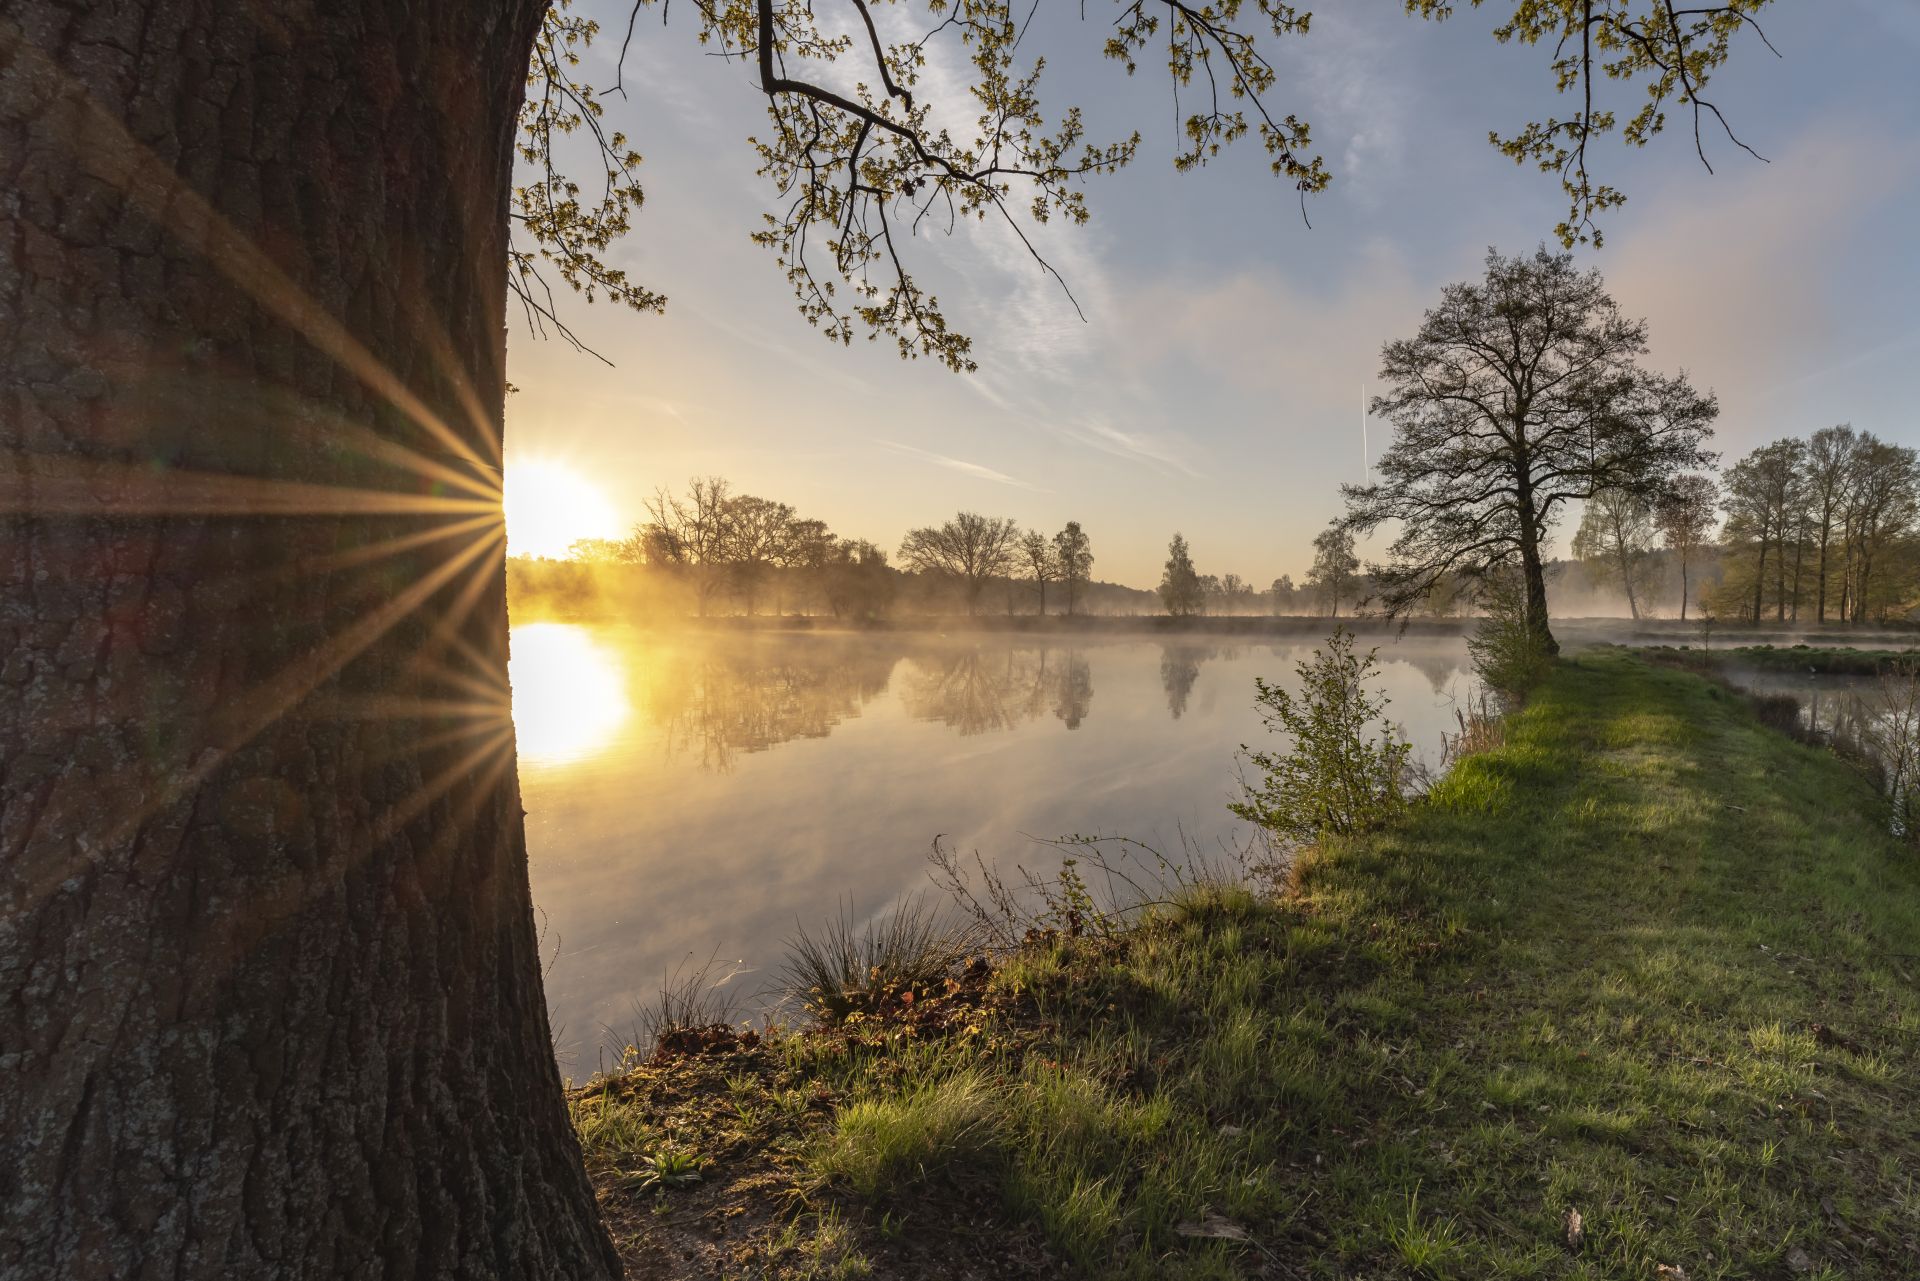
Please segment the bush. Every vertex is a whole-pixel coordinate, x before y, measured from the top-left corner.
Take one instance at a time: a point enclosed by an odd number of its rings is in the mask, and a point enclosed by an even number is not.
[[[1467,643],[1475,671],[1486,686],[1516,701],[1546,678],[1553,660],[1527,620],[1525,587],[1518,573],[1497,571],[1482,581],[1477,600],[1485,614]]]
[[[1264,777],[1243,783],[1245,799],[1230,806],[1232,812],[1268,831],[1282,847],[1294,847],[1373,826],[1396,813],[1405,803],[1411,745],[1397,737],[1381,715],[1390,700],[1370,693],[1366,684],[1377,669],[1376,651],[1356,654],[1354,635],[1338,627],[1324,646],[1295,667],[1301,684],[1298,694],[1256,678],[1257,700],[1269,732],[1286,733],[1293,742],[1285,753],[1249,752],[1248,758]]]

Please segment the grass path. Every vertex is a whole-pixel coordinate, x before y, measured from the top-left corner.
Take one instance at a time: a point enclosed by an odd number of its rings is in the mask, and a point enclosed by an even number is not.
[[[1605,653],[1562,664],[1494,749],[1461,763],[1402,824],[1313,855],[1279,903],[1224,888],[1197,893],[1107,940],[1051,940],[1029,948],[990,979],[896,1019],[655,1063],[577,1103],[583,1142],[636,1275],[929,1276],[1727,1278],[1920,1278],[1920,855],[1885,836],[1878,794],[1836,758],[1764,729],[1736,696],[1692,676]],[[669,1151],[701,1164],[701,1182],[676,1185],[648,1175]]]

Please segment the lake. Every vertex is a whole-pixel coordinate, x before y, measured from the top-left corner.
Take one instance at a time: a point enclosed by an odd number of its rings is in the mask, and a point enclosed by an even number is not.
[[[1081,643],[1023,634],[819,633],[662,634],[620,625],[537,622],[513,628],[511,671],[533,895],[544,929],[548,997],[564,1072],[581,1079],[600,1065],[603,1046],[627,1043],[636,1012],[674,967],[718,955],[749,994],[767,984],[797,923],[816,926],[848,905],[862,918],[928,886],[926,856],[936,835],[1000,865],[1056,865],[1059,853],[1032,838],[1123,834],[1177,852],[1183,840],[1211,852],[1251,834],[1225,807],[1236,795],[1236,752],[1265,737],[1254,703],[1254,676],[1293,683],[1293,665],[1312,649],[1291,636],[1226,645],[1220,638],[1092,637]],[[1389,712],[1430,762],[1469,685],[1459,639],[1378,638]]]

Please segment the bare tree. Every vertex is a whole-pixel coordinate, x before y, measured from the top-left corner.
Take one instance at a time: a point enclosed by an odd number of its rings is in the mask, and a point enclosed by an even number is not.
[[[683,497],[661,487],[647,502],[650,521],[635,531],[648,550],[649,564],[676,566],[689,577],[695,589],[698,614],[707,615],[713,595],[724,585],[733,535],[730,524],[734,510],[729,483],[721,477],[692,478]]]
[[[1680,619],[1687,618],[1690,564],[1715,524],[1718,487],[1709,475],[1689,474],[1674,478],[1657,500],[1654,509],[1654,519],[1666,547],[1677,561],[1680,575]]]
[[[912,570],[955,579],[963,585],[968,613],[975,614],[981,593],[988,582],[1008,574],[1015,564],[1018,525],[1010,519],[988,517],[964,511],[942,525],[912,530],[904,538],[900,552],[902,561]]]
[[[1043,617],[1046,613],[1046,591],[1048,582],[1053,580],[1058,572],[1058,564],[1053,548],[1047,536],[1036,530],[1022,534],[1019,545],[1019,558],[1022,566],[1038,588],[1038,611]]]
[[[1655,532],[1651,503],[1645,498],[1609,488],[1598,492],[1588,501],[1571,546],[1574,556],[1599,568],[1599,579],[1618,583],[1624,591],[1632,619],[1639,619],[1638,596],[1642,568],[1652,551]]]
[[[1649,500],[1677,473],[1709,463],[1703,444],[1718,409],[1712,396],[1697,394],[1683,376],[1665,377],[1638,367],[1647,349],[1646,325],[1623,317],[1596,272],[1577,272],[1571,257],[1542,249],[1530,256],[1507,258],[1489,250],[1484,281],[1448,286],[1414,338],[1386,345],[1381,376],[1391,390],[1372,402],[1373,412],[1394,422],[1395,440],[1378,462],[1379,483],[1345,487],[1348,527],[1363,532],[1393,521],[1399,527],[1388,564],[1373,568],[1390,612],[1402,613],[1416,605],[1450,571],[1476,577],[1505,562],[1518,561],[1525,589],[1528,626],[1545,653],[1558,652],[1549,624],[1542,547],[1561,506],[1609,489]]]
[[[1090,541],[1077,521],[1069,521],[1053,538],[1054,554],[1059,576],[1067,594],[1067,612],[1070,617],[1075,613],[1079,593],[1089,580],[1094,557],[1090,549]]]

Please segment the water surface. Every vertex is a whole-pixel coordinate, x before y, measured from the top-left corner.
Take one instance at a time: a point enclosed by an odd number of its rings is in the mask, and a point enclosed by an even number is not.
[[[1224,644],[1216,638],[1100,637],[1069,645],[1052,636],[806,633],[660,634],[618,625],[533,623],[513,629],[511,670],[534,899],[546,926],[547,990],[565,1069],[577,1078],[595,1070],[603,1044],[624,1042],[640,1002],[684,959],[739,961],[744,992],[769,981],[796,923],[819,924],[848,900],[864,916],[928,885],[926,855],[935,836],[1002,865],[1046,866],[1059,855],[1032,838],[1124,834],[1174,851],[1185,841],[1212,851],[1250,835],[1225,807],[1236,795],[1236,751],[1265,737],[1253,700],[1255,675],[1292,684],[1294,664],[1312,648],[1296,641]],[[1392,700],[1389,713],[1430,760],[1468,684],[1459,640],[1381,640],[1379,686]]]

